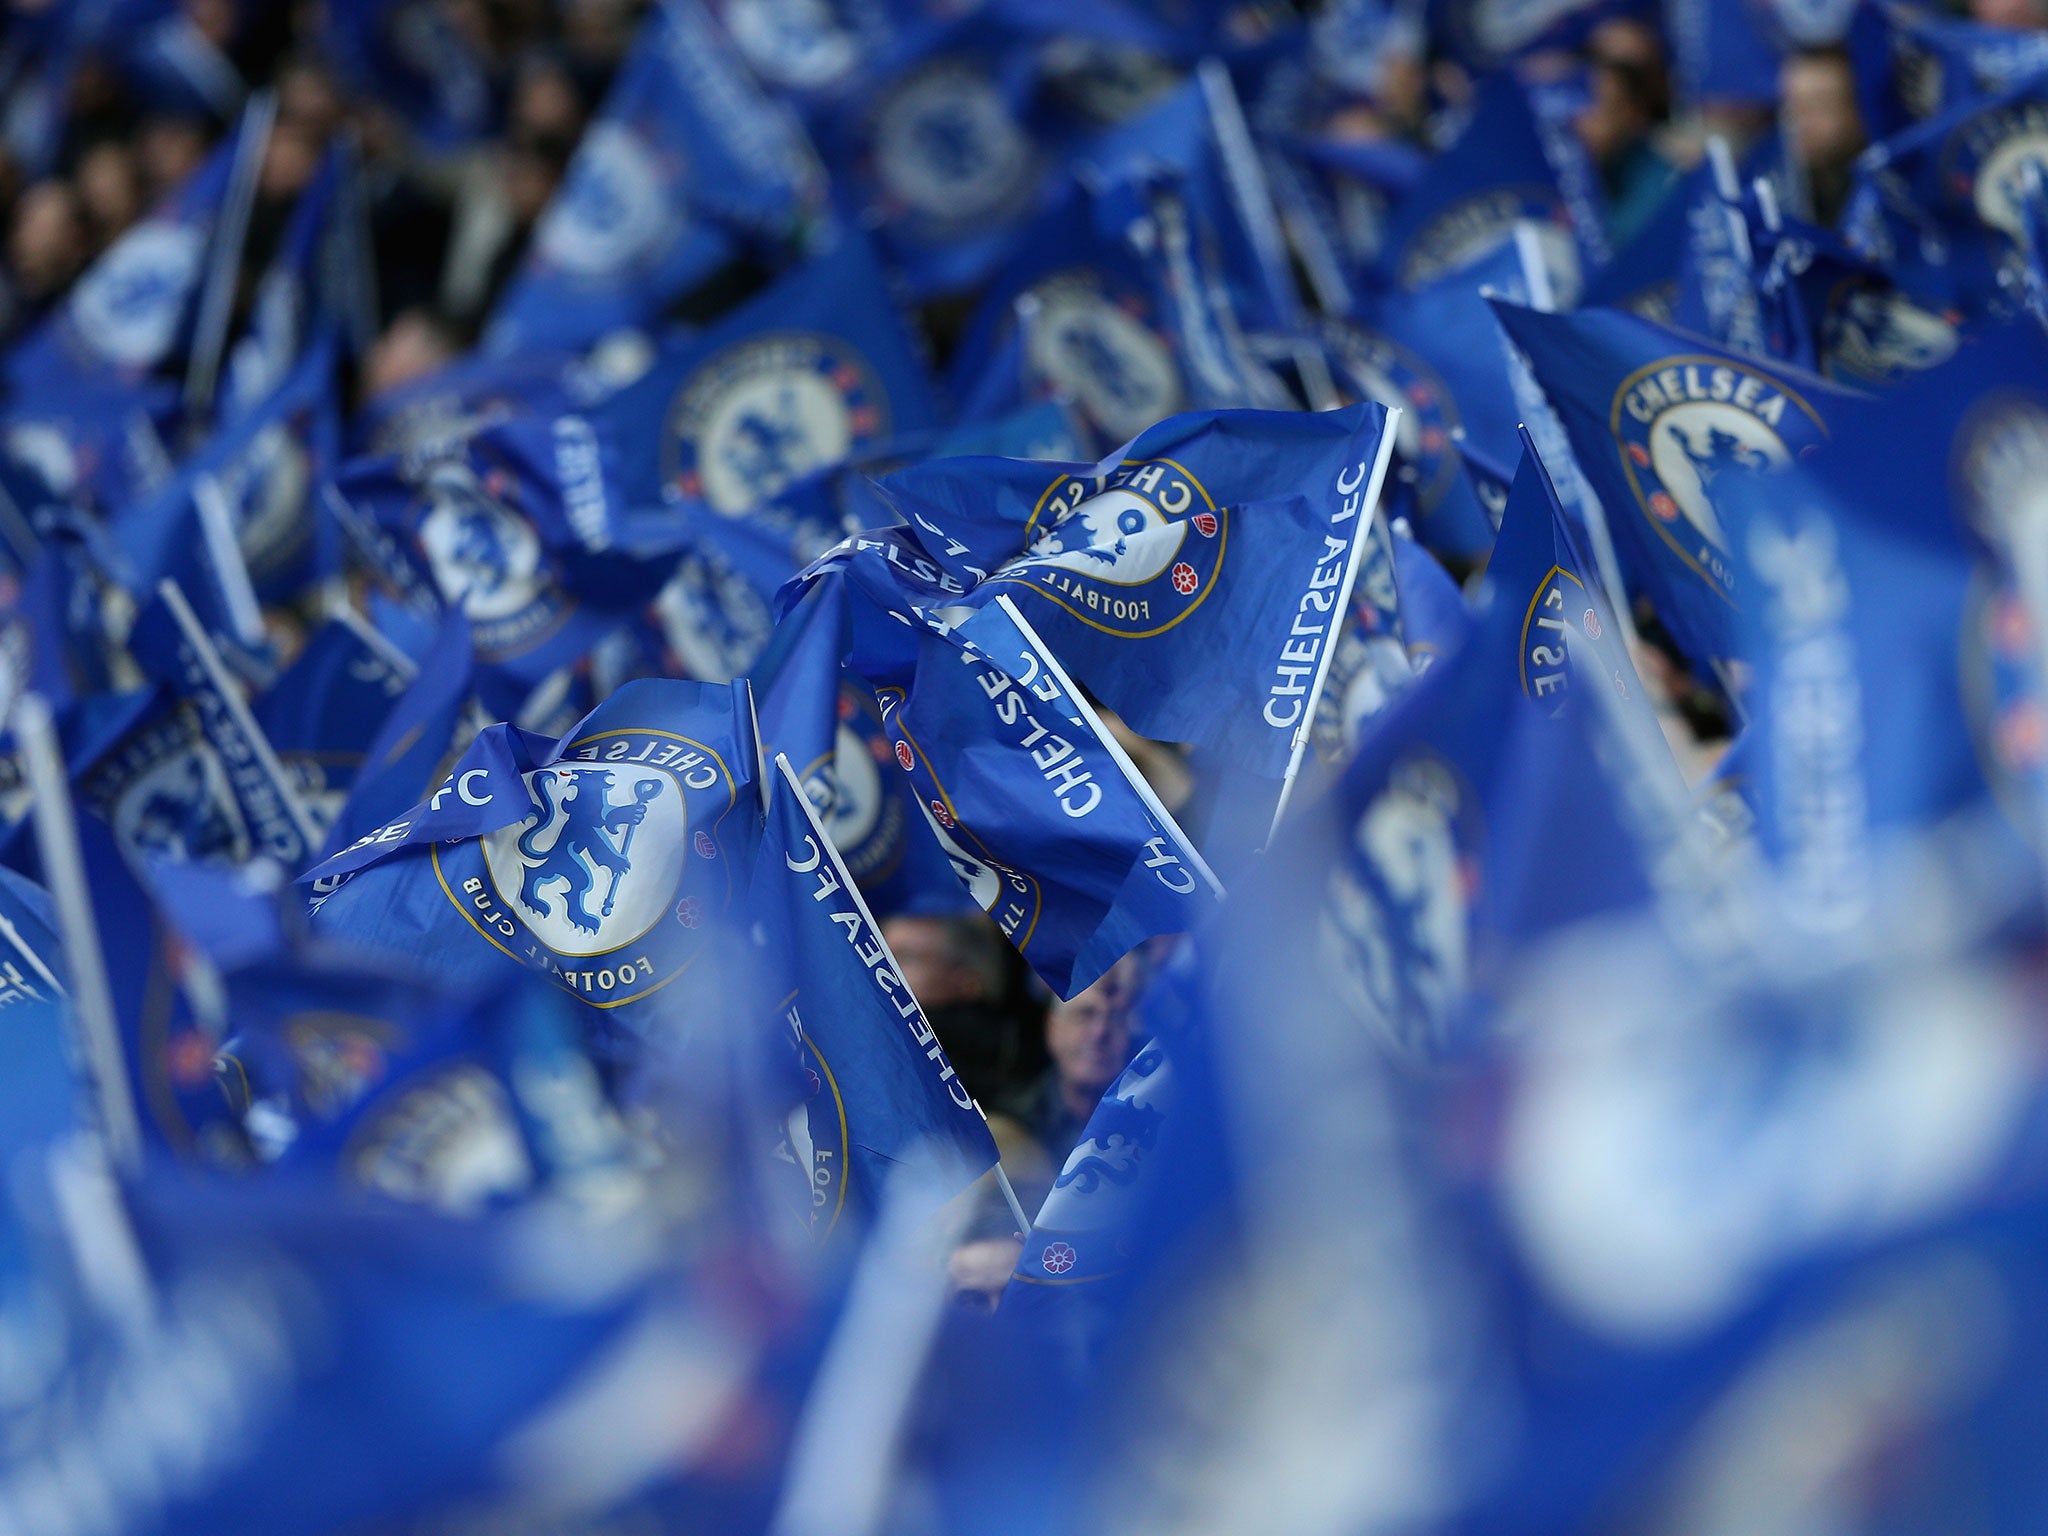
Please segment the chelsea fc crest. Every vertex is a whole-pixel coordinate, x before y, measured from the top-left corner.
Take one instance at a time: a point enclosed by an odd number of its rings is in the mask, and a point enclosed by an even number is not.
[[[842,461],[889,432],[890,412],[880,381],[865,358],[840,337],[791,330],[739,342],[712,357],[690,375],[671,402],[662,441],[664,479],[674,496],[702,500],[722,516],[740,516],[805,476]]]
[[[538,532],[510,500],[514,482],[499,470],[481,474],[460,459],[433,464],[426,472],[414,510],[416,540],[444,601],[460,604],[472,625],[477,655],[488,663],[524,653],[561,628],[575,604],[553,579]]]
[[[199,228],[165,223],[144,225],[125,236],[78,283],[68,312],[81,337],[94,352],[116,367],[148,370],[167,356],[177,336],[205,251],[205,241]]]
[[[1156,329],[1146,300],[1135,292],[1113,292],[1104,276],[1084,268],[1055,274],[1035,284],[1029,292],[1038,305],[1026,335],[1025,357],[1034,378],[1054,391],[1071,396],[1105,438],[1121,443],[1183,408],[1182,382],[1172,353]]]
[[[1984,224],[2023,244],[2026,238],[2024,206],[2030,165],[2048,175],[2048,102],[2019,102],[1998,111],[1976,115],[1952,133],[1943,146],[1940,162],[1943,183],[1955,198],[1971,207]]]
[[[1729,357],[1696,355],[1663,359],[1626,377],[1616,394],[1609,420],[1623,472],[1650,527],[1688,566],[1722,596],[1733,601],[1728,533],[1715,499],[1723,476],[1780,469],[1818,447],[1828,437],[1824,422],[1809,403],[1768,374]]]
[[[872,118],[873,165],[886,205],[909,215],[927,239],[943,242],[978,233],[1016,213],[1034,184],[1037,164],[1032,140],[1018,122],[995,79],[961,60],[941,60],[919,71],[884,96]]]
[[[1135,639],[1159,634],[1180,622],[1206,598],[1221,570],[1228,541],[1230,510],[1217,507],[1201,484],[1172,460],[1128,461],[1106,477],[1061,477],[1042,495],[1026,528],[1026,552],[999,568],[988,580],[1020,584],[1103,632]]]
[[[1454,401],[1440,376],[1415,353],[1382,335],[1347,322],[1328,322],[1323,338],[1344,383],[1355,396],[1400,409],[1396,441],[1400,478],[1413,490],[1417,515],[1426,518],[1434,511],[1457,479],[1461,464],[1453,443],[1460,424]]]
[[[571,277],[586,280],[617,278],[650,264],[673,246],[678,230],[678,201],[668,190],[672,180],[641,135],[622,124],[600,122],[591,126],[569,169],[566,185],[546,210],[533,236],[537,256],[545,263]]]
[[[645,996],[674,978],[698,951],[706,913],[723,909],[731,894],[731,863],[719,840],[720,827],[737,800],[733,776],[715,750],[688,738],[651,729],[606,732],[574,743],[556,763],[525,775],[533,809],[526,818],[472,843],[433,846],[432,856],[443,890],[471,924],[501,951],[550,974],[561,985],[597,1007],[613,1007]]]

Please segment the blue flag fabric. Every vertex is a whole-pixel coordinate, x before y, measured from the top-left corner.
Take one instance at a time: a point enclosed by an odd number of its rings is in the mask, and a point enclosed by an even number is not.
[[[236,170],[242,135],[231,135],[145,219],[127,231],[73,285],[60,307],[36,330],[9,349],[0,365],[12,401],[19,403],[51,390],[79,390],[89,387],[131,388],[178,354],[188,338],[207,264],[209,242]]]
[[[159,707],[103,755],[80,783],[81,800],[110,826],[128,858],[163,857],[238,865],[262,854],[293,873],[307,865],[318,846],[318,835],[288,776],[192,611],[174,586],[169,584],[140,611],[130,644],[159,685]]]
[[[1389,229],[1381,263],[1389,280],[1411,291],[1463,268],[1508,241],[1517,222],[1534,223],[1542,239],[1545,263],[1561,303],[1571,303],[1579,292],[1586,265],[1557,176],[1546,153],[1542,129],[1524,86],[1511,72],[1501,71],[1482,81],[1473,114],[1457,142],[1433,163],[1427,175],[1401,203]]]
[[[1392,530],[1393,574],[1401,617],[1403,646],[1412,669],[1417,673],[1458,652],[1474,628],[1474,614],[1456,583],[1432,554],[1401,527]]]
[[[902,1174],[944,1199],[996,1164],[998,1154],[989,1129],[904,980],[829,832],[784,757],[753,882],[751,904],[768,933],[768,964],[781,996],[781,1011],[801,1043],[806,1066],[818,1079],[807,1107],[810,1147],[804,1161],[813,1195],[813,1232],[822,1240],[849,1214],[868,1221],[878,1213],[892,1177]]]
[[[344,610],[315,629],[294,661],[251,706],[253,715],[295,785],[299,799],[323,839],[330,833],[385,723],[421,670],[350,611]]]
[[[645,326],[672,302],[739,254],[741,234],[788,234],[817,195],[813,154],[793,116],[761,94],[696,0],[663,0],[651,10],[603,108],[581,140],[562,186],[536,226],[530,251],[497,307],[485,339],[486,352],[505,357],[536,347],[573,347],[587,344],[616,329]]]
[[[509,715],[539,680],[580,658],[601,638],[655,595],[674,564],[677,542],[668,520],[630,515],[611,442],[583,415],[507,418],[463,441],[343,465],[329,492],[328,506],[386,588],[424,614],[459,606],[469,620],[487,703]]]
[[[1205,412],[1165,421],[1092,467],[999,460],[945,460],[900,471],[881,483],[935,558],[970,584],[959,601],[980,608],[1007,594],[1096,693],[1143,735],[1212,746],[1249,771],[1282,777],[1309,725],[1327,648],[1335,639],[1393,445],[1387,412],[1375,404],[1324,413]]]
[[[1628,655],[1622,632],[1593,565],[1582,553],[1534,444],[1524,433],[1523,452],[1503,514],[1500,536],[1486,569],[1490,596],[1479,643],[1513,656],[1522,694],[1554,711],[1565,708],[1575,669],[1588,656],[1598,658],[1603,676],[1591,682],[1646,710],[1647,697]],[[1566,651],[1567,627],[1587,643],[1576,659]]]
[[[1569,436],[1573,453],[1605,510],[1625,578],[1648,599],[1681,647],[1698,665],[1731,655],[1737,590],[1730,550],[1738,533],[1723,516],[1724,478],[1779,469],[1815,451],[1827,440],[1829,416],[1855,399],[1837,387],[1782,366],[1768,367],[1638,318],[1607,310],[1558,317],[1506,304],[1494,305],[1503,327],[1524,354]]]
[[[1743,611],[1743,654],[1755,672],[1751,721],[1744,746],[1756,784],[1760,835],[1817,899],[1864,900],[1857,876],[1874,835],[1933,820],[1990,797],[2014,826],[2033,837],[2041,824],[2041,661],[2028,555],[2019,528],[2048,424],[2048,350],[2029,324],[1988,333],[1952,360],[1843,418],[1834,442],[1785,477],[1741,487],[1743,577],[1757,593]]]
[[[834,249],[772,286],[701,335],[670,342],[645,375],[592,413],[621,442],[639,446],[621,470],[621,490],[630,507],[650,506],[660,501],[702,502],[721,515],[740,516],[803,477],[901,433],[938,425],[938,413],[918,350],[888,295],[887,283],[864,236],[850,232]]]
[[[482,732],[435,794],[311,871],[314,933],[392,955],[444,978],[480,980],[502,975],[511,963],[528,965],[629,1032],[697,955],[744,896],[761,820],[752,710],[744,687],[646,679],[621,688],[556,743],[500,726]]]
[[[893,672],[871,668],[898,763],[914,785],[918,806],[963,885],[1055,993],[1068,998],[1086,988],[1146,937],[1192,929],[1219,896],[1206,867],[1043,648],[1003,607],[983,608],[952,631],[919,617],[913,665]]]

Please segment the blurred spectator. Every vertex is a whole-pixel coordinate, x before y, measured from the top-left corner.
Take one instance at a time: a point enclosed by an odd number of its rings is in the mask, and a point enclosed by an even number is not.
[[[1035,1076],[1024,1048],[1023,1025],[1008,995],[1012,952],[990,918],[978,913],[937,917],[898,915],[883,920],[882,931],[913,995],[918,998],[964,1085],[984,1105],[1000,1104],[1017,1095]]]
[[[138,150],[148,198],[153,202],[185,180],[207,155],[212,135],[200,119],[179,115],[157,115],[145,121],[139,133]]]
[[[16,205],[9,233],[7,253],[18,303],[17,324],[26,324],[50,307],[85,264],[89,250],[83,210],[75,190],[66,181],[46,180],[29,187]]]
[[[1857,99],[1853,68],[1847,52],[1837,47],[1802,50],[1788,57],[1781,67],[1782,118],[1788,154],[1802,181],[1808,203],[1807,214],[1816,222],[1831,228],[1840,217],[1852,187],[1852,166],[1868,142]]]
[[[1662,43],[1650,26],[1632,19],[1614,19],[1596,27],[1588,43],[1591,100],[1575,122],[1577,133],[1600,174],[1605,194],[1607,236],[1614,247],[1625,245],[1670,192],[1678,172],[1653,143],[1653,136],[1669,115],[1671,95]]]
[[[1112,1084],[1131,1058],[1133,1043],[1133,1011],[1143,980],[1143,960],[1135,954],[1124,958],[1093,985],[1066,1002],[1055,1002],[1047,1016],[1045,1038],[1052,1064],[1031,1089],[1006,1107],[1037,1139],[1055,1168],[1061,1166],[1078,1141],[1102,1093]]]
[[[570,145],[518,135],[498,153],[477,158],[461,182],[454,212],[454,227],[439,290],[442,310],[466,326],[477,326],[521,260],[528,238],[565,174]]]
[[[1981,24],[2021,30],[2048,30],[2048,0],[1970,0],[1968,9],[1972,20]]]
[[[512,132],[533,142],[558,148],[565,161],[583,132],[587,106],[571,72],[560,58],[549,52],[535,51],[522,58],[515,80],[509,115]]]
[[[363,398],[368,399],[432,373],[452,361],[462,349],[461,338],[447,322],[425,307],[412,307],[398,314],[372,345],[364,359],[360,382]]]
[[[106,248],[143,214],[144,202],[142,178],[134,155],[124,143],[108,140],[93,145],[79,159],[75,179],[94,254]]]
[[[301,56],[287,61],[280,69],[276,83],[279,126],[289,125],[311,136],[317,144],[323,144],[342,124],[345,108],[339,90],[331,74],[318,60]]]

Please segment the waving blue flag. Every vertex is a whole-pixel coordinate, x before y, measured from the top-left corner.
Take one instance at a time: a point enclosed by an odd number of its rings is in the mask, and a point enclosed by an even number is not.
[[[485,337],[485,351],[504,356],[534,348],[585,345],[618,328],[645,326],[673,301],[739,254],[741,232],[787,234],[817,195],[813,156],[793,116],[761,94],[696,0],[662,0],[652,8],[600,114],[585,132],[559,191],[541,218],[525,261],[500,301]]]
[[[1558,317],[1498,302],[1494,308],[1510,338],[1522,350],[1570,438],[1573,453],[1604,508],[1625,576],[1652,604],[1681,647],[1700,665],[1731,655],[1737,584],[1730,555],[1735,531],[1721,512],[1729,480],[1744,474],[1781,469],[1817,450],[1827,440],[1829,416],[1856,398],[1831,385],[1783,366],[1766,366],[1632,316],[1603,310]]]
[[[774,801],[753,882],[751,906],[767,930],[770,970],[809,1069],[818,1079],[807,1108],[810,1148],[805,1163],[814,1199],[813,1231],[824,1238],[850,1210],[872,1220],[896,1169],[950,1195],[997,1163],[996,1147],[980,1111],[959,1079],[882,937],[867,904],[786,758],[778,758]]]
[[[318,846],[318,835],[292,783],[190,606],[168,581],[140,612],[130,644],[159,685],[159,706],[105,753],[80,781],[80,800],[110,826],[128,858],[152,856],[238,865],[263,854],[292,872],[304,867]]]
[[[621,467],[620,488],[630,507],[665,501],[702,502],[719,515],[740,516],[803,477],[904,432],[937,425],[938,417],[923,363],[864,236],[851,232],[831,251],[769,288],[701,335],[670,342],[643,376],[592,413],[635,452]]]
[[[487,702],[509,715],[539,679],[579,659],[602,637],[653,597],[673,566],[677,543],[668,521],[628,514],[613,447],[584,416],[509,418],[469,438],[398,456],[361,460],[343,467],[328,492],[328,506],[385,586],[423,614],[459,606],[470,622]]]
[[[917,804],[961,883],[1053,990],[1065,998],[1083,990],[1147,937],[1192,929],[1221,896],[1212,874],[1040,642],[1006,605],[982,609],[951,632],[927,618],[915,617],[915,657],[908,669],[871,668],[898,763],[915,787]]]
[[[2025,516],[2048,437],[2048,348],[2030,324],[1989,332],[1952,360],[1841,419],[1835,442],[1787,475],[1740,487],[1743,571],[1755,594],[1743,609],[1743,654],[1755,672],[1745,744],[1764,842],[1814,900],[1865,902],[1869,837],[1926,822],[1991,798],[2021,832],[2038,837],[2043,811],[2041,607]]]
[[[406,814],[368,833],[311,872],[314,933],[391,954],[445,978],[483,980],[516,963],[533,968],[628,1031],[723,926],[724,917],[744,895],[761,821],[752,708],[746,687],[641,679],[617,691],[558,742],[495,726],[478,736],[440,788]]]
[[[252,713],[297,788],[299,798],[323,838],[330,832],[381,729],[420,672],[413,662],[346,608],[316,628],[292,663],[252,705]]]
[[[1472,117],[1461,134],[1399,206],[1387,235],[1381,262],[1389,278],[1404,289],[1416,289],[1469,265],[1510,239],[1516,223],[1531,222],[1541,233],[1545,263],[1561,303],[1575,301],[1586,265],[1570,213],[1545,146],[1543,130],[1524,86],[1511,71],[1500,71],[1482,81]]]
[[[18,403],[45,391],[93,386],[129,388],[177,355],[188,340],[208,262],[210,240],[237,172],[242,135],[231,135],[147,217],[124,233],[75,283],[55,313],[6,353],[3,368],[9,395]]]
[[[1281,778],[1304,740],[1394,444],[1389,417],[1379,405],[1361,404],[1328,413],[1201,412],[1162,423],[1093,467],[966,459],[912,466],[882,482],[933,555],[972,583],[959,601],[978,608],[1008,595],[1101,698],[1146,736],[1209,745],[1250,771]]]

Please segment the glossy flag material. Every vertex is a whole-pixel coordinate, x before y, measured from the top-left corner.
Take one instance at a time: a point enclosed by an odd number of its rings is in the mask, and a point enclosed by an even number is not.
[[[666,501],[703,503],[720,516],[740,516],[804,477],[902,433],[939,424],[938,413],[918,350],[888,294],[888,286],[864,236],[850,232],[830,251],[771,286],[700,335],[670,340],[643,376],[592,413],[620,442],[636,445],[621,467],[621,491],[632,508]]]
[[[969,585],[959,601],[976,608],[1008,595],[1094,692],[1144,735],[1212,746],[1245,769],[1277,778],[1285,774],[1309,723],[1394,444],[1390,416],[1378,405],[1362,404],[1329,413],[1204,412],[1165,421],[1092,467],[968,459],[914,466],[881,482],[929,551]]]
[[[310,872],[314,932],[412,962],[444,980],[486,981],[514,964],[530,966],[610,1020],[585,1026],[614,1044],[660,1006],[660,995],[719,934],[744,891],[762,820],[752,711],[746,686],[645,680],[622,687],[558,742],[495,725],[476,738],[442,786],[403,816],[373,830]]]
[[[1496,302],[1500,323],[1525,356],[1569,436],[1574,456],[1601,502],[1631,594],[1647,597],[1682,648],[1698,666],[1731,655],[1738,591],[1730,551],[1739,532],[1722,512],[1729,481],[1743,474],[1776,471],[1817,451],[1828,439],[1830,416],[1856,399],[1839,388],[1782,366],[1765,366],[1646,321],[1610,310],[1555,316]]]
[[[619,328],[647,326],[671,303],[740,253],[744,234],[789,233],[818,195],[814,157],[794,116],[759,91],[697,0],[662,0],[651,9],[603,107],[579,143],[562,186],[540,218],[527,256],[497,306],[484,342],[486,352],[505,357],[535,347],[581,347]]]
[[[873,915],[787,758],[777,758],[773,799],[749,901],[767,933],[767,962],[782,1014],[799,1041],[807,1071],[815,1079],[806,1108],[810,1146],[803,1162],[812,1199],[812,1231],[822,1240],[845,1219],[873,1220],[898,1169],[935,1192],[955,1193],[997,1163],[997,1149],[979,1108],[956,1074],[881,935]]]

